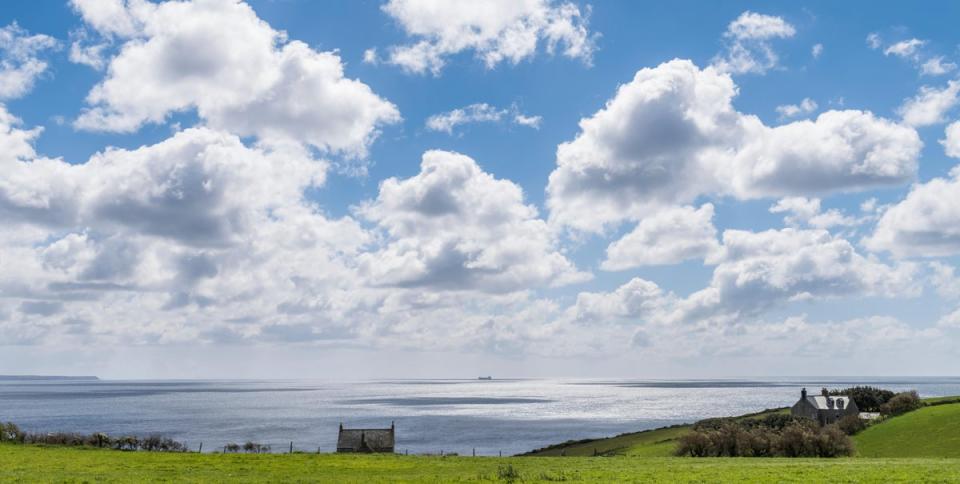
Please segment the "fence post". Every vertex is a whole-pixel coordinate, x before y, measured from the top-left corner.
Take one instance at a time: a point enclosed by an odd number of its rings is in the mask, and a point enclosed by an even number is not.
[[[500,458],[501,456],[502,458],[502,450],[501,450],[498,452]]]
[[[477,449],[473,448],[472,455],[474,457],[476,457],[476,450]]]
[[[292,454],[293,452],[293,443],[291,440],[290,445],[290,449],[289,453]]]

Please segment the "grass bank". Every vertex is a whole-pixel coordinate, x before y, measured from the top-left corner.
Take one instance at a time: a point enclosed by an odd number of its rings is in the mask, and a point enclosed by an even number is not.
[[[914,482],[921,481],[960,482],[960,459],[700,459],[665,457],[639,458],[623,457],[601,458],[579,457],[551,458],[442,457],[319,454],[265,455],[123,452],[105,450],[53,447],[0,445],[0,482],[224,482],[515,482],[713,482],[717,481],[760,482]]]
[[[934,402],[934,404],[896,417],[890,418],[859,433],[854,438],[858,456],[867,457],[943,457],[960,458],[960,403],[950,403]]]

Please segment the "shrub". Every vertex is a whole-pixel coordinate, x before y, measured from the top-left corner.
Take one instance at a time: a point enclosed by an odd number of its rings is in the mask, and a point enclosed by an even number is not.
[[[243,444],[243,451],[247,453],[264,453],[269,452],[271,448],[270,446],[250,441]]]
[[[224,453],[237,453],[241,450],[241,446],[239,444],[233,443],[229,443],[224,446]]]
[[[856,386],[849,388],[829,391],[830,395],[847,395],[855,401],[859,410],[866,412],[879,412],[882,405],[886,403],[896,395],[893,391],[867,386]]]
[[[920,408],[923,404],[916,391],[910,391],[897,394],[887,402],[880,407],[880,412],[885,415],[896,416]]]
[[[701,457],[706,457],[710,455],[711,443],[710,439],[704,431],[698,430],[694,430],[678,438],[679,442],[676,454],[680,456]]]
[[[838,420],[836,424],[840,430],[844,432],[847,435],[854,435],[867,427],[867,424],[864,420],[860,419],[858,415],[854,414],[850,414],[845,416]]]
[[[15,442],[22,443],[24,439],[24,433],[20,430],[18,426],[11,422],[4,423],[0,422],[0,442]]]
[[[835,423],[824,427],[817,433],[815,441],[816,449],[816,455],[819,457],[832,457],[849,456],[853,454],[854,449],[852,441]]]
[[[710,419],[695,425],[692,431],[680,437],[675,455],[697,457],[834,457],[853,454],[853,442],[836,424],[820,428],[814,420],[799,418],[782,418],[790,416],[781,416],[771,419]]]

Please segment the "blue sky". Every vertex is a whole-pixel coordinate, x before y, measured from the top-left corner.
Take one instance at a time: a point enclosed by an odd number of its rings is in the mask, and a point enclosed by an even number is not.
[[[6,156],[0,180],[0,219],[7,228],[0,244],[0,331],[8,342],[0,366],[14,372],[91,372],[112,376],[221,376],[239,364],[243,376],[310,376],[308,368],[342,352],[361,360],[387,354],[406,362],[391,372],[443,376],[494,367],[522,375],[632,376],[801,374],[839,362],[859,374],[932,373],[956,356],[960,284],[953,274],[960,248],[956,157],[960,155],[960,124],[953,139],[960,33],[937,20],[957,16],[960,5],[944,1],[922,9],[892,2],[601,2],[534,0],[501,5],[407,0],[339,2],[212,0],[182,3],[79,1],[4,4],[1,10],[3,73],[43,64],[23,85],[2,96]],[[428,121],[480,105],[495,119],[432,130]],[[118,354],[149,353],[151,363],[123,370],[89,345],[109,347]],[[437,371],[416,363],[452,354],[468,363]],[[403,53],[433,52],[441,64],[421,68]],[[811,368],[815,346],[846,355]],[[252,352],[276,363],[267,368],[236,363]],[[913,362],[905,367],[875,360],[879,351]],[[535,44],[516,43],[508,29],[521,29]],[[379,376],[377,366],[357,365],[356,376]],[[747,64],[724,64],[739,48]],[[213,18],[235,19],[233,34]]]

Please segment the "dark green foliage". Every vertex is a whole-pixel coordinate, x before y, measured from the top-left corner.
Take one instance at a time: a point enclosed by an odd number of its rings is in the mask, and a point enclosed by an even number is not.
[[[839,429],[847,435],[854,435],[867,427],[867,423],[857,415],[851,414],[852,415],[847,415],[839,419],[836,423]]]
[[[885,415],[894,416],[909,412],[920,408],[923,404],[916,391],[910,391],[897,394],[887,402],[881,406],[880,411]]]
[[[751,429],[761,427],[779,430],[790,424],[804,418],[784,413],[775,413],[759,417],[741,418],[731,417],[713,418],[701,420],[692,425],[694,430],[715,430],[719,429],[728,423],[733,423],[745,428]]]
[[[829,395],[847,395],[855,401],[859,410],[863,412],[879,412],[882,405],[886,403],[896,395],[893,391],[867,386],[856,386],[848,388],[831,390]]]
[[[241,448],[242,447],[238,444],[234,443],[229,443],[224,446],[223,452],[226,453],[236,453],[240,452]]]
[[[497,475],[498,479],[503,480],[509,482],[514,482],[515,480],[522,479],[520,472],[512,465],[508,465],[504,466],[502,465],[498,467]]]
[[[249,453],[269,453],[271,449],[271,446],[250,441],[245,442],[242,448],[244,452]]]
[[[24,433],[20,430],[18,426],[11,422],[4,423],[0,422],[0,442],[13,442],[22,443],[24,438]]]
[[[46,445],[109,448],[120,450],[135,450],[169,452],[180,452],[187,451],[182,443],[157,435],[141,439],[134,436],[128,436],[113,438],[104,433],[84,434],[66,432],[34,433],[23,432],[16,424],[8,423],[0,423],[0,442],[9,442],[23,444],[39,444]]]
[[[772,415],[761,419],[711,419],[696,423],[691,432],[680,437],[676,454],[681,456],[706,457],[831,457],[853,455],[853,442],[835,425],[820,427],[812,420],[784,415]]]

